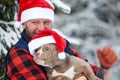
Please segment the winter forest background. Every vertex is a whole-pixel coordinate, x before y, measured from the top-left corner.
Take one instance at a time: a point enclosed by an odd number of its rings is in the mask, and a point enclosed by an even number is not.
[[[99,66],[98,60],[96,54],[96,49],[101,49],[105,46],[107,45],[111,46],[113,50],[115,50],[116,53],[119,57],[120,58],[120,0],[61,0],[51,0],[53,4],[55,7],[55,23],[52,27],[56,30],[69,40],[73,47],[79,51],[84,57],[88,59],[88,61],[94,64]],[[13,26],[14,22],[17,18],[17,11],[19,7],[18,5],[18,1],[16,0],[0,0],[0,80],[6,80],[5,76],[4,63],[5,57],[7,53],[7,51],[11,48],[13,44],[15,44],[20,37],[20,33],[22,30],[21,28],[17,28]],[[113,71],[112,79],[110,80],[120,80],[120,59],[119,61],[119,62],[112,67]],[[71,8],[71,12],[69,13],[69,7]],[[65,3],[66,5],[63,4]],[[68,11],[65,10],[67,10],[68,8]]]

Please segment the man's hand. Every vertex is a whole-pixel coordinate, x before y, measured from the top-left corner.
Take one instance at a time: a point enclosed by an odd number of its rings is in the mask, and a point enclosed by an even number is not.
[[[100,64],[103,68],[110,69],[108,68],[112,67],[112,65],[118,61],[118,57],[112,49],[108,46],[107,46],[102,49],[104,50],[99,50],[98,48],[97,53],[97,54]]]
[[[76,80],[86,80],[88,79],[84,76],[79,77],[81,78],[75,79]]]

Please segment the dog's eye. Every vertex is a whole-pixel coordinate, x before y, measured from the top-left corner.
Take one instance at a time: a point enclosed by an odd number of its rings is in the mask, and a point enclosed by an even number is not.
[[[48,47],[46,47],[45,50],[48,51],[51,49]]]
[[[35,49],[35,54],[38,50],[39,49]]]
[[[40,51],[41,47],[40,47],[36,49],[35,48],[35,53],[37,53],[39,49]]]

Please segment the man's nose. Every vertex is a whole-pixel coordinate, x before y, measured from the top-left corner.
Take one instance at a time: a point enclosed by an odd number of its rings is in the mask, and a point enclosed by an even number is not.
[[[43,23],[40,23],[38,26],[38,30],[44,30],[45,28]]]

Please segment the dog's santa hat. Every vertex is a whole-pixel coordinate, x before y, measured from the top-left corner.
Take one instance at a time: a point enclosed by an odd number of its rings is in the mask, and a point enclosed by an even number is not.
[[[44,0],[20,0],[20,2],[18,3],[20,3],[19,7],[20,7],[18,14],[18,19],[15,23],[15,27],[19,28],[21,25],[22,24],[27,21],[33,19],[39,18],[48,19],[52,21],[53,23],[54,21],[54,7],[49,3]]]
[[[40,31],[38,35],[33,38],[32,39],[28,44],[29,50],[32,56],[33,55],[34,55],[36,49],[43,45],[50,43],[55,43],[58,50],[58,58],[61,59],[65,59],[66,58],[65,51],[64,53],[66,46],[66,40],[61,36],[59,34],[52,30],[44,30]]]

